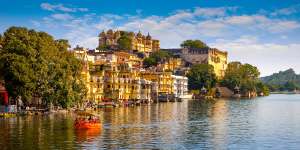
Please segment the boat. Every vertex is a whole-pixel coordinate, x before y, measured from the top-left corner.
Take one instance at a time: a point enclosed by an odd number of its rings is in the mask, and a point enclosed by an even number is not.
[[[74,123],[74,128],[77,129],[101,129],[102,127],[102,125],[98,118],[96,117],[97,115],[87,112],[83,111],[77,111],[79,112],[75,112],[77,113],[77,117]]]
[[[101,129],[101,123],[99,121],[95,120],[76,120],[74,125],[75,129]]]
[[[160,93],[157,98],[158,98],[158,101],[161,102],[175,102],[176,101],[175,96],[174,94],[162,93]]]
[[[119,105],[114,102],[101,102],[98,104],[98,108],[107,108],[116,107]]]
[[[183,95],[182,95],[178,98],[183,99],[192,99],[193,98],[193,94],[185,94]]]
[[[12,113],[0,113],[0,117],[5,118],[9,118],[16,117],[16,114]]]
[[[116,107],[119,105],[117,103],[112,100],[114,99],[109,98],[105,98],[102,100],[103,101],[98,104],[98,108],[103,108],[112,107]]]

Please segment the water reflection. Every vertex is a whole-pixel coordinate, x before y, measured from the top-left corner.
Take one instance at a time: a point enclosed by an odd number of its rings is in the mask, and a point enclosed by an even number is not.
[[[277,97],[273,96],[254,100],[222,100],[206,102],[202,101],[187,101],[180,103],[163,103],[136,107],[114,108],[109,108],[98,110],[103,126],[103,130],[95,130],[77,131],[73,129],[74,118],[71,114],[43,116],[34,116],[5,119],[0,119],[0,146],[5,149],[97,149],[101,148],[114,149],[197,149],[275,149],[295,149],[300,146],[300,117],[296,117],[300,115],[300,99],[293,96]],[[294,101],[286,100],[288,97]],[[277,111],[284,110],[284,112]]]
[[[101,133],[101,129],[88,129],[84,130],[76,130],[74,131],[76,136],[76,140],[78,143],[91,142],[98,137]]]

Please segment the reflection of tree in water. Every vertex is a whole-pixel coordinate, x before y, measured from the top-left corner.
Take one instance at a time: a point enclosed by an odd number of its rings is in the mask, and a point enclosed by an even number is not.
[[[238,140],[237,136],[243,136],[247,141],[251,141],[254,132],[253,126],[247,121],[252,120],[251,116],[254,109],[251,102],[246,100],[244,101],[228,100],[219,99],[216,101],[188,101],[188,114],[189,118],[188,125],[185,137],[188,139],[185,141],[185,145],[190,146],[192,143],[200,147],[203,147],[211,149],[222,149],[228,145],[232,144]],[[188,147],[191,148],[196,148],[194,147]]]
[[[194,147],[187,147],[193,145],[198,145],[202,147],[207,147],[208,149],[210,144],[211,134],[209,133],[210,129],[209,126],[210,126],[209,122],[209,118],[212,114],[212,106],[217,102],[213,101],[208,101],[202,100],[204,101],[195,100],[191,100],[189,102],[188,100],[188,105],[187,109],[188,109],[187,115],[188,113],[188,118],[187,125],[185,131],[186,131],[184,137],[186,137],[183,144],[188,146],[184,148],[196,148]]]
[[[13,118],[6,120],[7,122],[0,121],[1,122],[0,141],[0,146],[5,149],[65,149],[73,149],[77,146],[74,141],[73,122],[70,118],[72,117],[68,117],[56,115],[43,116],[40,115],[36,116],[30,116]],[[3,123],[6,124],[4,128]]]
[[[194,120],[199,118],[200,120],[203,116],[204,117],[210,116],[212,112],[211,113],[212,106],[217,102],[213,100],[201,100],[203,101],[195,100],[191,100],[189,101],[188,102],[188,108],[189,120]]]

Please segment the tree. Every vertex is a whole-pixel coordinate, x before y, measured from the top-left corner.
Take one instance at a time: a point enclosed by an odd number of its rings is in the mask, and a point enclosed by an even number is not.
[[[131,40],[127,35],[124,35],[120,37],[117,42],[118,42],[119,48],[119,49],[126,50],[131,50],[131,45],[132,41]]]
[[[289,81],[285,83],[284,86],[284,90],[291,91],[296,90],[294,89],[299,89],[299,88],[296,84],[295,82]]]
[[[243,64],[239,62],[232,62],[230,63],[229,63],[227,68],[225,72],[225,75],[221,82],[222,85],[227,87],[231,89],[232,91],[237,86],[239,86],[242,92],[245,93],[251,91],[257,91],[257,85],[259,82],[259,77],[260,73],[257,67],[253,66],[249,64]]]
[[[67,40],[54,40],[52,36],[44,32],[38,32],[34,30],[28,30],[27,28],[15,27],[11,27],[4,33],[0,58],[0,64],[3,64],[0,69],[3,73],[5,82],[5,86],[12,98],[16,98],[18,96],[22,96],[22,98],[25,102],[30,103],[33,97],[41,98],[44,104],[53,104],[68,107],[74,104],[78,101],[82,100],[83,95],[85,95],[85,86],[81,80],[80,77],[82,66],[81,62],[69,51],[67,49],[69,45]]]
[[[144,67],[147,68],[152,66],[156,66],[159,63],[167,60],[173,56],[168,52],[164,51],[160,50],[162,51],[158,51],[151,54],[150,55],[149,57],[144,59],[143,64]]]
[[[217,78],[214,72],[214,69],[212,65],[206,64],[195,64],[197,65],[193,65],[187,75],[188,79],[188,82],[189,90],[199,90],[203,87],[209,89],[215,86],[217,81]]]
[[[147,57],[149,58],[145,58],[143,61],[143,66],[146,68],[153,66],[156,66],[157,64],[157,63],[156,59],[152,57]]]
[[[2,69],[4,64],[0,63],[0,79],[0,83],[2,81],[4,77],[3,76],[3,70],[2,72],[3,68],[2,70],[1,67]],[[3,54],[2,51],[2,46],[3,38],[1,34],[0,35],[0,59]]]
[[[1,34],[0,33],[0,50],[2,46],[3,38]]]
[[[242,65],[240,62],[233,62],[229,63],[227,68],[225,72],[225,75],[222,81],[221,82],[222,85],[227,87],[231,89],[232,90],[234,90],[235,87],[240,85],[242,80],[242,75],[241,77],[240,69]]]
[[[268,96],[270,94],[270,90],[268,86],[259,81],[256,86],[258,94],[259,93],[263,93],[264,96]]]
[[[187,40],[183,42],[180,46],[184,48],[208,48],[208,47],[205,43],[200,40]]]

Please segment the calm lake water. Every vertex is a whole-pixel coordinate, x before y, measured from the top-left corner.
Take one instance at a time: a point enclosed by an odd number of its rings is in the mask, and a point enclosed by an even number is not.
[[[0,149],[109,149],[252,149],[276,149],[280,150],[287,149],[300,149],[300,95],[270,95],[272,96],[248,100],[218,100],[214,102],[186,101],[179,103],[163,103],[146,106],[123,108],[107,108],[99,111],[104,126],[102,131],[74,131],[73,126],[74,117],[67,115],[34,116],[5,119],[0,119]]]

